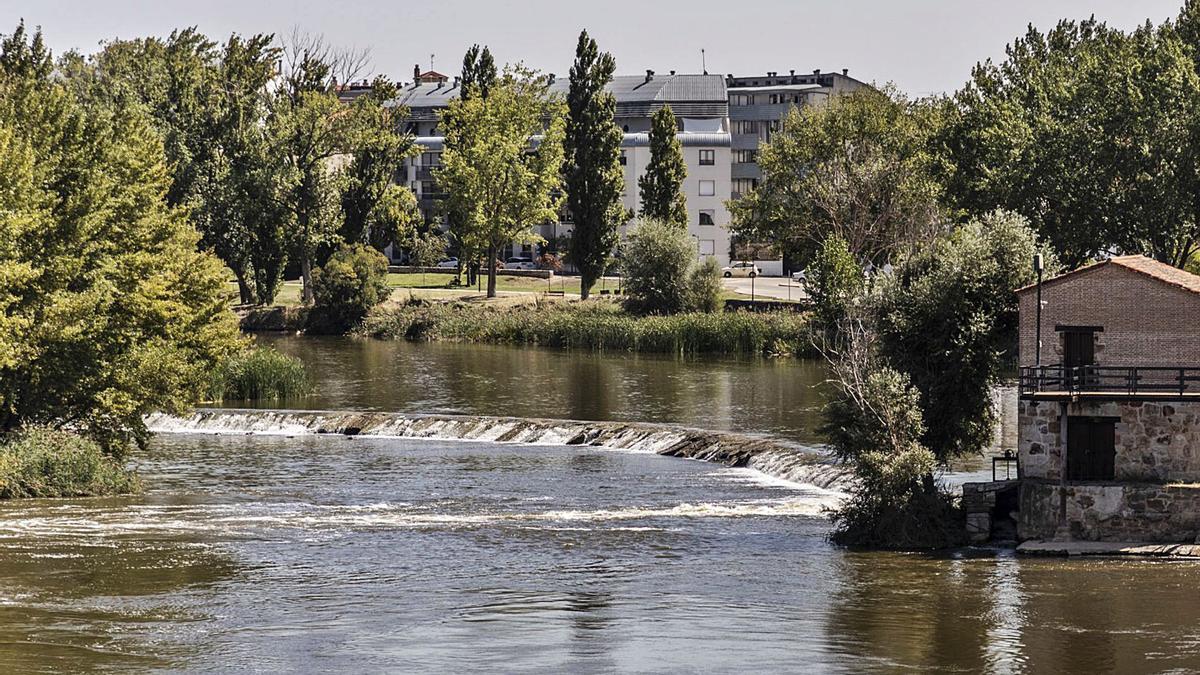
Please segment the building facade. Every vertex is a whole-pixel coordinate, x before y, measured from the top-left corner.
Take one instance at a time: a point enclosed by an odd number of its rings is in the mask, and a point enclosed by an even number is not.
[[[729,213],[725,203],[730,197],[731,161],[727,95],[724,78],[716,75],[658,74],[648,70],[643,76],[616,76],[608,88],[617,100],[615,121],[622,129],[621,160],[625,170],[624,206],[636,213],[640,206],[638,181],[649,161],[649,135],[652,115],[668,104],[676,116],[688,174],[683,186],[689,213],[688,231],[696,241],[698,257],[713,257],[723,266],[730,260]],[[459,79],[436,82],[417,81],[405,87],[396,103],[410,110],[406,129],[415,136],[422,153],[406,161],[398,175],[414,192],[427,222],[445,223],[438,205],[446,195],[440,193],[434,178],[444,147],[438,119],[439,112],[461,93]],[[572,234],[573,224],[566,222],[531,224],[553,249],[557,241]],[[535,256],[539,251],[530,245],[512,244],[501,256]],[[551,76],[551,91],[565,96],[569,82]],[[622,236],[631,223],[621,226]]]
[[[1019,504],[1018,532],[1022,539],[1194,543],[1200,535],[1200,322],[1200,277],[1140,256],[1123,256],[1091,265],[1047,281],[1040,288],[1041,318],[1038,326],[1039,287],[1033,286],[1019,290],[1021,375],[1018,408]]]

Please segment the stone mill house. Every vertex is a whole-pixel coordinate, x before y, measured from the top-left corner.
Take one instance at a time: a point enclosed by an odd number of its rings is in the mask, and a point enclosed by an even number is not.
[[[1020,314],[1017,481],[966,485],[963,498],[973,539],[986,540],[997,519],[1009,518],[1013,506],[1019,540],[1120,542],[1195,543],[1200,535],[1200,277],[1141,256],[1122,256],[1092,264],[1018,291]]]

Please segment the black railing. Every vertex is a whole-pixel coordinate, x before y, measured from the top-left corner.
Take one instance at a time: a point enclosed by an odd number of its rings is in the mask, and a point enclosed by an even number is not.
[[[1090,366],[1068,367],[1060,365],[1021,367],[1019,377],[1019,390],[1021,395],[1030,395],[1040,393],[1106,393],[1119,395],[1154,394],[1200,394],[1200,367],[1158,366]]]

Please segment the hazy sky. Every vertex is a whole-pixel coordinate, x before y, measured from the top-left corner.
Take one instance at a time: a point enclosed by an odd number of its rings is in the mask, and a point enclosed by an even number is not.
[[[965,81],[975,61],[1003,55],[1004,46],[1030,23],[1046,29],[1062,18],[1082,18],[1091,15],[1127,29],[1150,18],[1157,22],[1175,15],[1182,0],[724,0],[603,0],[584,2],[541,0],[514,2],[499,0],[365,0],[357,2],[302,0],[142,0],[121,2],[97,0],[0,0],[0,32],[9,33],[19,17],[42,27],[55,53],[71,48],[92,52],[101,40],[167,34],[174,27],[195,25],[211,36],[223,38],[232,32],[287,32],[297,26],[306,31],[323,33],[335,44],[370,48],[374,70],[398,79],[410,79],[414,62],[427,69],[432,53],[437,70],[452,75],[459,71],[463,51],[473,42],[487,43],[501,62],[522,60],[536,69],[566,75],[579,29],[585,28],[618,60],[618,73],[638,73],[646,70],[700,72],[702,47],[706,50],[709,72],[725,74],[850,69],[850,74],[866,81],[893,81],[911,95],[955,90]]]

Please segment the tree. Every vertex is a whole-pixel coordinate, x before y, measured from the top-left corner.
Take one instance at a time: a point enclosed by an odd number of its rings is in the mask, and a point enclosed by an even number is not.
[[[642,219],[634,230],[629,233],[622,247],[621,259],[622,273],[630,307],[635,311],[648,314],[672,314],[688,309],[689,274],[697,257],[696,241],[685,230],[675,225],[659,221]]]
[[[436,231],[430,231],[420,235],[414,234],[409,245],[410,264],[417,267],[423,268],[434,267],[446,254],[446,238]],[[423,282],[425,272],[422,268]]]
[[[570,260],[581,273],[581,299],[587,299],[591,289],[610,262],[612,252],[618,241],[617,227],[631,216],[623,206],[624,174],[620,162],[620,145],[624,134],[615,122],[616,98],[604,88],[611,82],[616,60],[608,53],[600,53],[596,42],[584,30],[579,36],[575,62],[571,69],[565,147],[565,168],[568,205],[574,225],[570,246]]]
[[[970,81],[954,98],[955,109],[941,141],[947,157],[949,198],[967,217],[978,217],[1000,207],[1023,215],[1071,267],[1110,252],[1140,252],[1181,267],[1200,245],[1200,83],[1196,71],[1196,45],[1183,42],[1195,36],[1195,6],[1186,6],[1178,27],[1144,25],[1127,34],[1093,19],[1061,22],[1046,34],[1033,28],[1008,46],[1004,62],[977,64]]]
[[[852,306],[861,295],[864,289],[863,270],[854,258],[846,241],[838,234],[831,234],[825,238],[806,271],[806,291],[814,307],[814,320],[817,326],[828,335],[833,335],[850,312]]]
[[[717,311],[721,308],[721,296],[724,289],[721,282],[720,267],[715,258],[708,256],[700,264],[692,266],[687,277],[687,305],[690,310],[710,313]]]
[[[496,297],[496,256],[502,246],[512,241],[535,242],[541,239],[530,228],[557,217],[559,199],[553,194],[561,185],[562,146],[564,124],[561,104],[548,96],[546,79],[520,69],[508,70],[485,97],[471,97],[454,100],[441,115],[447,139],[442,168],[436,173],[438,184],[450,195],[451,208],[459,209],[463,216],[463,231],[458,240],[487,251],[488,264],[488,297]]]
[[[995,418],[991,395],[1004,366],[1015,352],[1018,317],[1015,290],[1035,281],[1032,261],[1036,252],[1043,252],[1051,275],[1058,269],[1053,254],[1038,244],[1036,236],[1022,217],[1007,213],[995,213],[963,226],[951,235],[935,240],[899,267],[893,279],[883,279],[878,297],[874,299],[880,352],[888,365],[906,376],[920,394],[921,409],[927,426],[921,441],[941,461],[980,451],[991,441]]]
[[[749,241],[768,242],[805,258],[819,250],[825,237],[833,233],[845,241],[851,254],[862,260],[880,262],[889,259],[893,253],[931,236],[941,219],[938,204],[942,189],[935,175],[934,155],[928,149],[928,125],[923,122],[933,111],[932,107],[908,102],[891,87],[881,91],[865,88],[832,97],[825,105],[793,108],[784,120],[782,128],[760,149],[759,162],[763,176],[757,188],[731,205],[734,235]]]
[[[687,227],[686,199],[682,191],[682,184],[687,174],[681,144],[677,137],[677,124],[670,106],[665,104],[652,115],[650,138],[650,160],[645,172],[639,179],[639,185],[641,204],[640,215],[644,218],[683,227]]]
[[[498,76],[494,59],[488,47],[475,44],[464,55],[461,73],[460,98],[465,100],[476,96],[486,99]],[[474,285],[478,271],[478,260],[483,252],[481,243],[473,238],[468,226],[466,216],[453,201],[443,203],[447,221],[447,232],[457,251],[460,275],[465,263],[467,272],[467,285]],[[449,148],[452,142],[449,134],[445,134],[444,148]],[[452,119],[444,118],[442,122],[443,128],[453,123]]]
[[[133,105],[104,105],[75,99],[61,81],[51,78],[39,35],[30,43],[11,35],[0,49],[0,211],[0,341],[0,433],[38,425],[81,430],[101,443],[108,452],[120,455],[128,440],[145,441],[144,415],[157,410],[180,413],[201,397],[215,365],[241,346],[235,320],[226,303],[224,277],[218,260],[196,249],[199,238],[182,209],[169,206],[163,198],[172,185],[160,137],[143,110]]]
[[[308,329],[315,333],[338,334],[345,333],[361,322],[373,307],[387,300],[390,295],[390,288],[387,283],[388,261],[382,253],[368,246],[357,244],[343,244],[314,275],[314,291],[315,303],[309,318]]]
[[[396,171],[405,159],[419,152],[412,136],[401,131],[401,125],[408,112],[404,107],[387,105],[397,97],[397,87],[383,76],[375,78],[369,93],[358,97],[351,103],[353,121],[348,146],[352,158],[347,168],[341,203],[344,218],[340,234],[343,241],[366,243],[382,251],[388,245],[406,240],[418,218],[416,201],[411,190],[395,183]]]

